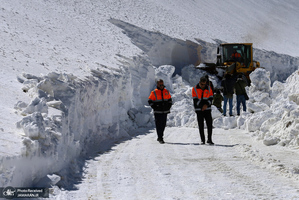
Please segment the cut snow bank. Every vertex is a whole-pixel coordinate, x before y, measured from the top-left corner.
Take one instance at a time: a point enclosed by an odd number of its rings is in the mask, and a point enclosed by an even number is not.
[[[151,126],[153,125],[149,107],[143,107],[147,102],[148,96],[154,84],[154,69],[145,58],[137,57],[131,60],[123,58],[123,67],[118,70],[112,70],[104,67],[101,69],[91,71],[92,76],[86,78],[81,80],[69,74],[59,74],[54,72],[42,77],[28,76],[24,74],[17,79],[24,84],[23,91],[27,92],[32,98],[32,102],[17,102],[15,108],[19,114],[24,116],[22,120],[17,123],[17,127],[23,131],[25,135],[23,141],[24,148],[22,154],[18,157],[10,157],[2,158],[0,167],[1,175],[1,186],[12,185],[16,187],[35,185],[42,177],[50,176],[54,173],[64,176],[71,163],[75,169],[78,157],[90,154],[104,140],[114,141],[121,138],[131,138],[130,131],[140,126]],[[63,184],[67,184],[67,176],[59,183]]]
[[[169,65],[175,66],[175,74],[181,74],[181,69],[187,65],[200,63],[200,57],[199,53],[201,49],[201,47],[198,43],[187,40],[182,40],[177,38],[173,38],[167,35],[157,32],[146,30],[142,28],[126,22],[119,20],[115,19],[111,19],[108,21],[122,29],[125,34],[130,38],[132,43],[142,50],[146,54],[147,54],[151,62],[154,66]]]
[[[299,70],[295,71],[286,81],[286,83],[283,83],[276,81],[271,88],[270,72],[263,69],[256,69],[250,76],[252,84],[247,90],[250,98],[247,102],[247,112],[243,112],[239,117],[223,117],[217,118],[214,122],[215,127],[239,128],[247,130],[249,132],[258,139],[263,141],[264,145],[273,145],[278,144],[284,146],[286,145],[292,147],[298,148],[299,144],[299,91],[298,87],[299,81]]]

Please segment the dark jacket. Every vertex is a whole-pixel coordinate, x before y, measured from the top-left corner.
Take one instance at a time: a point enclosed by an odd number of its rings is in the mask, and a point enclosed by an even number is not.
[[[234,80],[231,76],[227,76],[222,80],[221,85],[223,88],[223,95],[228,96],[230,96],[232,98],[233,93],[234,95],[234,86],[235,82]]]
[[[205,86],[204,90],[201,89],[199,85],[198,83],[196,86],[192,88],[192,95],[194,107],[196,112],[201,111],[204,104],[208,106],[207,110],[211,110],[211,107],[213,99],[213,92],[211,88],[207,85]]]
[[[154,111],[154,113],[170,113],[170,109],[172,105],[172,99],[170,94],[168,90],[164,88],[165,89],[161,90],[157,88],[158,89],[153,90],[150,95],[148,101],[149,105],[151,106]]]
[[[238,78],[234,86],[236,95],[244,95],[246,92],[245,88],[247,85],[245,81],[241,78]]]
[[[213,99],[213,105],[217,107],[217,108],[221,108],[222,106],[223,96],[219,93],[215,93]]]
[[[211,82],[213,81],[209,81],[209,78],[207,82],[208,84],[212,90],[214,92],[215,92],[213,83]]]

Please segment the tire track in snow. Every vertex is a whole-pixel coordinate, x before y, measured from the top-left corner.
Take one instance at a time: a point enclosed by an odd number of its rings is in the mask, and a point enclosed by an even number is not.
[[[242,154],[240,146],[245,140],[238,140],[234,137],[241,137],[230,131],[224,131],[220,129],[214,129],[214,137],[215,146],[203,145],[199,145],[200,140],[198,129],[188,128],[166,128],[165,137],[166,144],[162,145],[156,141],[156,133],[153,131],[146,135],[141,135],[129,141],[123,142],[114,147],[110,151],[98,156],[95,160],[87,164],[85,179],[83,180],[82,184],[78,185],[79,191],[73,191],[66,195],[67,199],[122,199],[126,200],[153,199],[210,199],[293,199],[299,197],[299,193],[297,189],[299,184],[283,176],[279,176],[268,169],[250,160]],[[84,195],[81,190],[87,190]]]

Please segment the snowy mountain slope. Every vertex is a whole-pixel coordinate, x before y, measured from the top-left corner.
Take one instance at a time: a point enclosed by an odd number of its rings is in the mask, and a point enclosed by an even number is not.
[[[111,19],[134,26],[138,32],[161,36],[184,46],[189,40],[193,46],[200,40],[207,41],[207,47],[213,47],[213,43],[219,40],[229,42],[253,42],[255,47],[260,49],[258,55],[261,63],[269,63],[267,69],[272,72],[271,80],[284,80],[298,68],[298,60],[296,52],[298,41],[294,39],[298,31],[298,24],[296,20],[298,4],[294,1],[281,2],[277,1],[241,1],[237,4],[220,1],[187,1],[183,4],[178,1],[103,1],[99,2],[85,1],[16,1],[1,1],[1,11],[0,15],[4,22],[1,26],[1,83],[0,92],[3,97],[0,101],[1,117],[1,173],[1,187],[10,184],[16,186],[26,186],[34,184],[47,174],[58,173],[62,178],[70,163],[76,163],[79,155],[83,153],[89,154],[97,142],[132,137],[130,129],[142,126],[153,127],[153,119],[148,108],[142,106],[146,104],[148,92],[154,87],[155,71],[160,77],[156,68],[169,63],[176,66],[164,66],[168,71],[161,71],[162,75],[169,81],[168,87],[173,89],[176,104],[168,122],[173,126],[196,126],[194,115],[189,103],[190,78],[196,80],[201,74],[183,79],[179,75],[172,79],[168,72],[182,69],[182,64],[175,64],[188,54],[180,48],[180,55],[170,56],[163,50],[173,46],[168,43],[144,49],[145,44],[157,44],[151,40],[136,40],[147,43],[136,44],[134,34],[125,35],[122,29],[111,23]],[[243,127],[268,144],[279,143],[296,147],[297,133],[297,88],[297,76],[295,72],[285,84],[274,83],[273,88],[260,92],[258,87],[251,90],[252,98],[250,109],[257,113],[249,118],[229,119],[220,118],[217,122],[221,128]],[[259,128],[252,123],[259,114],[261,119],[274,114],[285,119],[279,124],[275,117]],[[273,105],[266,99],[273,94],[278,103]],[[275,138],[267,129],[275,122]],[[213,59],[209,54],[214,50],[207,50],[202,58]],[[273,110],[277,109],[279,113],[274,113],[260,108],[269,108]],[[243,15],[238,15],[230,10],[239,10]],[[269,80],[264,74],[258,78]],[[116,99],[116,104],[111,103],[111,99]]]

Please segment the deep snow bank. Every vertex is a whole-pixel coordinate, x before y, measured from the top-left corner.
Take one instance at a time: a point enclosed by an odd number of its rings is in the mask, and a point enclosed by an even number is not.
[[[103,67],[98,70],[91,70],[91,76],[81,80],[69,74],[59,74],[54,72],[42,77],[37,77],[32,75],[24,74],[17,79],[24,84],[23,91],[27,92],[32,98],[32,102],[17,102],[15,108],[19,114],[24,116],[22,120],[17,123],[17,127],[21,129],[24,133],[23,145],[24,145],[22,156],[11,158],[3,158],[1,164],[1,186],[7,185],[22,186],[29,186],[37,182],[41,178],[54,173],[64,176],[71,163],[73,168],[76,168],[76,159],[80,156],[88,155],[95,148],[99,149],[98,144],[105,140],[115,141],[120,138],[131,138],[130,131],[140,126],[152,126],[150,114],[150,109],[143,106],[147,101],[148,95],[154,84],[154,69],[145,58],[136,57],[133,59],[128,59],[122,58],[123,66],[118,70],[113,70]],[[67,184],[67,177],[63,177],[61,182]]]
[[[252,85],[247,90],[250,98],[247,102],[247,112],[243,112],[240,117],[221,117],[214,120],[214,126],[224,128],[238,128],[245,129],[258,139],[263,140],[264,145],[273,145],[278,144],[284,146],[292,146],[298,148],[299,144],[299,137],[298,139],[299,131],[299,91],[298,87],[299,81],[299,71],[294,72],[286,81],[286,83],[283,83],[276,81],[271,88],[270,74],[271,73],[263,69],[258,69],[251,74],[250,77],[252,81]]]
[[[269,105],[269,109],[263,111],[259,114],[257,114],[257,118],[262,115],[264,120],[259,128],[252,128],[251,131],[254,131],[254,135],[257,135],[259,139],[262,139],[266,145],[270,145],[277,144],[284,146],[285,145],[289,145],[297,147],[299,146],[299,105],[299,90],[298,86],[299,82],[299,72],[298,70],[286,79],[286,83],[274,82],[273,86],[269,92],[270,95],[273,100],[271,105]],[[251,120],[256,117],[253,115],[248,119]],[[250,127],[250,121],[248,122],[247,127]],[[260,86],[258,91],[262,91]],[[252,95],[256,95],[253,92]]]
[[[292,73],[299,69],[299,59],[298,57],[294,57],[284,54],[279,54],[275,52],[271,51],[262,50],[254,48],[253,52],[253,56],[254,60],[256,60],[260,62],[261,66],[270,72],[270,79],[273,84],[276,81],[284,82]]]

